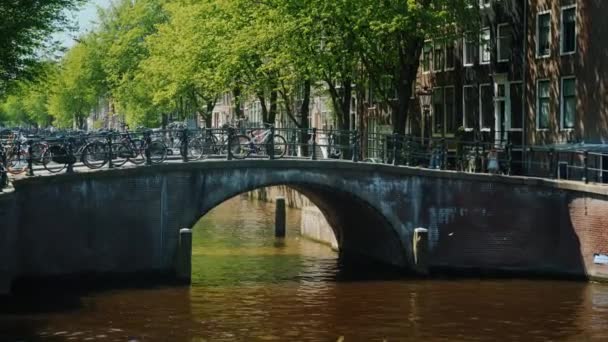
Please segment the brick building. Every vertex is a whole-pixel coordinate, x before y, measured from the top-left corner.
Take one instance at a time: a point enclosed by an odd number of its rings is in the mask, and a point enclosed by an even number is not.
[[[451,136],[460,128],[503,144],[507,141],[524,146],[543,144],[559,145],[591,144],[602,145],[608,143],[608,65],[602,62],[608,55],[608,41],[605,37],[608,33],[608,1],[582,0],[480,0],[481,14],[481,32],[471,32],[452,42],[440,38],[427,41],[422,53],[416,89],[432,89],[431,109],[427,119],[418,111],[418,125],[412,125],[412,134],[417,134],[416,129],[425,129],[427,134]]]

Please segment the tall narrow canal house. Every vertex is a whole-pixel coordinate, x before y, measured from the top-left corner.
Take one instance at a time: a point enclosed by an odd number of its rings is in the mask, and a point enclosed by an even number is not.
[[[452,41],[438,37],[427,41],[423,49],[414,97],[419,97],[422,88],[432,94],[429,110],[420,110],[419,101],[413,101],[415,114],[410,130],[415,134],[438,137],[452,137],[458,134],[467,134],[500,144],[511,143],[522,146],[552,146],[556,151],[580,148],[608,151],[608,101],[608,64],[604,62],[608,56],[608,1],[582,0],[478,0],[481,11],[481,26],[479,32],[469,32]],[[597,168],[608,169],[608,158],[596,157],[589,160]]]

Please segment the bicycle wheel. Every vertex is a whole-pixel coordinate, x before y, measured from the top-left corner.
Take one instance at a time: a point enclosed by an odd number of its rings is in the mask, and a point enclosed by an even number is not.
[[[244,135],[237,135],[232,137],[231,144],[230,152],[233,158],[238,159],[244,159],[250,155],[252,151],[251,144],[251,140],[248,136]]]
[[[32,160],[33,164],[39,165],[44,163],[43,156],[43,155],[46,151],[48,149],[48,145],[45,143],[39,142],[32,144]]]
[[[167,146],[163,143],[160,141],[152,141],[148,147],[148,148],[150,152],[150,158],[152,163],[155,164],[159,164],[164,162],[166,158],[167,154]]]
[[[131,155],[129,155],[128,160],[132,163],[136,165],[141,165],[146,162],[145,161],[145,150],[143,141],[139,139],[134,139],[132,142],[131,146],[133,146]]]
[[[82,152],[81,159],[86,166],[91,169],[98,169],[102,167],[107,163],[108,159],[108,152],[107,145],[101,142],[97,141],[98,142],[93,142],[86,145]]]
[[[10,151],[7,156],[7,163],[6,168],[7,172],[15,175],[20,174],[26,171],[28,166],[27,159],[24,153],[17,151]]]
[[[197,138],[190,141],[188,147],[188,158],[191,160],[197,160],[201,159],[205,157],[205,144],[202,138]]]
[[[67,150],[62,146],[58,145],[54,145],[45,150],[41,158],[44,168],[48,171],[52,173],[56,173],[60,172],[66,168],[68,164],[68,155]]]
[[[275,135],[273,141],[274,139],[274,148],[273,155],[275,159],[279,159],[283,157],[286,154],[287,150],[287,144],[286,140],[283,136],[279,135]]]
[[[114,166],[119,167],[123,166],[129,159],[133,157],[135,152],[127,145],[123,143],[116,143],[112,145],[112,162]]]

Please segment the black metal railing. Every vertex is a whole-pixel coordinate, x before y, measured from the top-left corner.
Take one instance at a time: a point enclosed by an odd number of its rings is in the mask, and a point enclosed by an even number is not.
[[[226,125],[219,128],[208,128],[194,129],[182,127],[167,129],[144,129],[130,130],[126,125],[122,131],[102,131],[89,133],[70,131],[58,133],[29,134],[19,131],[14,131],[0,138],[0,188],[10,174],[24,174],[31,176],[45,170],[52,173],[73,172],[78,168],[87,167],[95,169],[100,167],[147,166],[165,162],[189,162],[207,159],[220,159],[235,160],[247,158],[268,159],[284,158],[318,160],[343,160],[475,173],[488,173],[510,175],[518,175],[601,183],[608,183],[608,154],[597,149],[591,150],[581,147],[562,148],[542,145],[522,147],[512,143],[509,139],[493,140],[494,134],[478,140],[474,136],[456,137],[419,137],[411,135],[376,133],[354,130],[284,128],[267,125],[260,127],[251,127],[244,125]]]

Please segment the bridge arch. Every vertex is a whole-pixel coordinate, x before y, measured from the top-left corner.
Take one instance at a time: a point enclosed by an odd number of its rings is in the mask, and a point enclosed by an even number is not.
[[[335,234],[338,244],[341,258],[345,261],[373,261],[400,267],[406,267],[406,249],[403,245],[395,227],[389,221],[377,206],[364,199],[355,190],[313,181],[313,179],[276,182],[270,176],[268,181],[264,181],[254,184],[248,184],[242,187],[236,186],[227,188],[209,196],[203,194],[206,198],[199,214],[195,214],[186,227],[193,227],[199,219],[217,206],[234,197],[258,189],[275,186],[288,186],[308,198],[313,204],[319,208]]]

